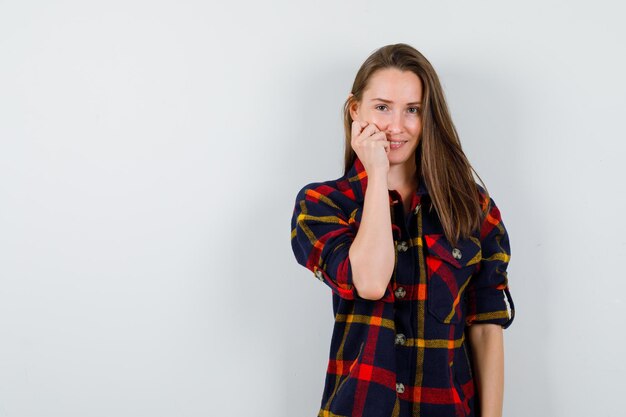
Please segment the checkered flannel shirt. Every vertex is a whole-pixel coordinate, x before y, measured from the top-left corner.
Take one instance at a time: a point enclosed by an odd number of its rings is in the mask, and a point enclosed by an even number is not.
[[[291,244],[296,260],[332,290],[334,325],[324,387],[318,417],[402,417],[415,416],[464,417],[480,415],[470,345],[466,339],[466,327],[474,323],[496,323],[507,329],[514,319],[514,305],[509,290],[506,270],[510,257],[509,239],[499,211],[492,198],[486,199],[483,188],[478,185],[483,211],[488,212],[480,230],[472,237],[460,240],[454,248],[446,238],[422,178],[417,191],[413,194],[410,211],[405,213],[400,195],[396,190],[388,190],[395,249],[395,269],[383,297],[377,301],[361,298],[353,284],[348,250],[360,223],[368,175],[358,157],[347,174],[335,180],[307,184],[297,193],[291,224]]]

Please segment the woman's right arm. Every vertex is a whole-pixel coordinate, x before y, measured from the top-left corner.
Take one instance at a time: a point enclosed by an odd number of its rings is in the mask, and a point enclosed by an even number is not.
[[[392,232],[387,178],[388,172],[388,159],[386,153],[387,142],[382,133],[371,136],[371,127],[361,132],[361,128],[367,126],[363,124],[359,125],[355,121],[352,131],[352,145],[364,164],[368,175],[363,211],[359,228],[349,250],[349,258],[352,271],[352,279],[358,293],[361,297],[372,300],[377,300],[382,298],[391,279],[395,264],[395,251]]]

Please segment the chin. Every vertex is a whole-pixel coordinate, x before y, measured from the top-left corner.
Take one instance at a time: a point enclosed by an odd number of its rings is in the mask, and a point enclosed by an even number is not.
[[[411,155],[392,156],[387,159],[389,159],[389,163],[393,165],[403,164],[410,160],[413,155],[414,154],[409,154]]]

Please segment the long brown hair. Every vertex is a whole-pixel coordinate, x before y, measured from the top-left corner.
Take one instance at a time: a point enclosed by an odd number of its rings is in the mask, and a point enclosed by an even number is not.
[[[489,201],[489,195],[483,181],[473,168],[463,151],[458,134],[452,120],[438,76],[430,63],[419,51],[404,42],[384,46],[374,51],[364,62],[357,73],[351,90],[352,96],[347,99],[343,108],[343,113],[345,136],[345,176],[355,160],[356,154],[351,146],[351,126],[353,121],[349,110],[354,101],[361,103],[363,93],[369,79],[376,71],[387,68],[394,68],[404,71],[412,71],[421,79],[423,86],[421,117],[421,136],[415,152],[417,175],[422,174],[432,202],[441,222],[446,237],[454,246],[461,237],[467,238],[480,228],[485,213],[483,204]],[[484,189],[485,198],[481,199],[472,171],[477,175]]]

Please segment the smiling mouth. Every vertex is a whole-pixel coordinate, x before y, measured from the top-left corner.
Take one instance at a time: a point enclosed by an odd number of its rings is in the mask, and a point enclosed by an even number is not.
[[[404,145],[407,141],[390,141],[390,149],[395,150],[393,149],[397,149]]]

